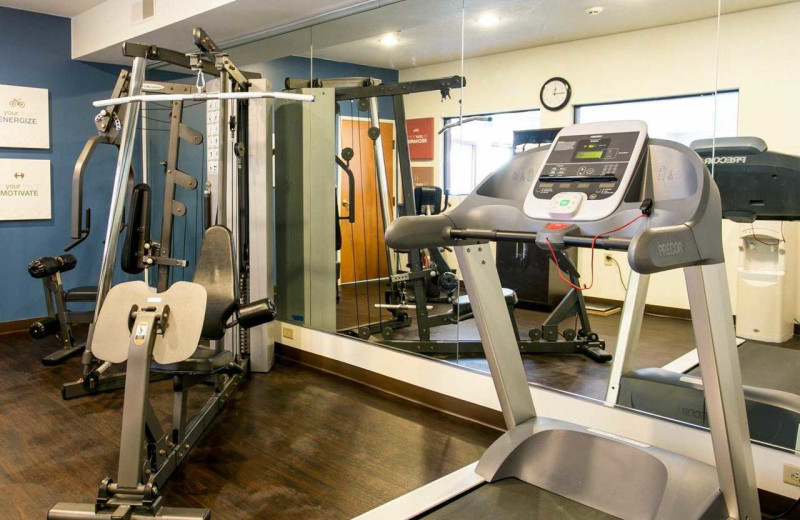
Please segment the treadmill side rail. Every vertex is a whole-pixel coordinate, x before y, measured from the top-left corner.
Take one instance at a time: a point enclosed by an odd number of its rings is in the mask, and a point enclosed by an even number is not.
[[[506,425],[510,429],[536,416],[535,410],[526,375],[509,313],[504,298],[499,276],[489,244],[455,247],[457,258],[470,299],[471,305]]]
[[[623,375],[631,371],[635,362],[636,358],[649,285],[650,275],[640,274],[631,270],[629,277],[623,308],[619,324],[616,347],[606,394],[606,402],[617,404]]]
[[[740,520],[761,518],[743,390],[725,264],[718,264],[688,267],[684,269],[695,339],[698,351],[712,440],[720,486],[728,507],[730,517]]]

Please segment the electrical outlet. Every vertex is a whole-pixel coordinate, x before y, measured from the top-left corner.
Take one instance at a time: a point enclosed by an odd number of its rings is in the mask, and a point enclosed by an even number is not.
[[[800,466],[795,465],[786,463],[784,465],[783,479],[785,483],[796,486],[800,487]]]
[[[610,254],[606,254],[604,257],[604,265],[607,266],[612,266],[613,264],[613,258]]]
[[[289,339],[294,339],[294,330],[288,327],[283,327],[282,332],[283,337]]]

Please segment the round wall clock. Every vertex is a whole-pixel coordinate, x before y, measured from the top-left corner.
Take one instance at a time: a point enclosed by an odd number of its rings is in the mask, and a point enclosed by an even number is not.
[[[568,104],[571,96],[571,87],[565,78],[557,77],[553,77],[545,82],[542,87],[540,93],[540,101],[545,108],[552,111],[556,111],[561,109]]]

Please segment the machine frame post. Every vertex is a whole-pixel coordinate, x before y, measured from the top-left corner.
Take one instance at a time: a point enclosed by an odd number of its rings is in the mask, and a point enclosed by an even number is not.
[[[398,159],[398,169],[400,173],[403,197],[402,216],[414,216],[416,212],[416,206],[407,131],[406,124],[396,125],[396,151]],[[419,340],[426,341],[430,339],[430,325],[428,321],[429,313],[427,309],[427,298],[423,283],[413,283],[416,309]],[[403,93],[392,95],[395,120],[406,122],[404,99]],[[419,272],[423,270],[421,254],[420,250],[408,250],[410,267],[412,272]]]
[[[120,487],[130,489],[137,488],[141,482],[143,444],[145,436],[146,412],[148,405],[148,392],[151,356],[157,335],[156,328],[167,326],[162,322],[163,312],[145,311],[137,313],[129,344],[124,397],[118,472],[118,483]],[[141,327],[146,331],[143,342],[136,337]]]

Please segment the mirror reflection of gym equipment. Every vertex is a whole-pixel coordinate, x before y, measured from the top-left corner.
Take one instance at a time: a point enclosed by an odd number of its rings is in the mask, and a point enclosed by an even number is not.
[[[0,147],[0,236],[4,245],[0,295],[0,518],[71,520],[405,519],[424,518],[800,520],[800,327],[797,192],[800,150],[796,134],[800,0],[607,0],[590,4],[552,0],[343,0],[339,3],[139,0],[0,1]]]
[[[742,232],[738,262],[737,303],[740,307],[753,300],[775,301],[775,306],[765,306],[759,315],[739,313],[736,325],[737,334],[746,338],[737,348],[752,439],[772,445],[795,450],[800,449],[800,379],[796,375],[800,364],[800,352],[780,345],[791,338],[794,325],[790,312],[793,302],[787,306],[783,299],[794,295],[792,276],[786,267],[797,262],[794,244],[787,243],[781,231],[771,231],[754,227],[765,220],[784,222],[800,219],[794,196],[786,196],[797,189],[800,172],[800,158],[770,151],[764,141],[757,138],[742,137],[695,141],[691,147],[713,168],[715,181],[720,191],[723,218],[751,225]],[[636,344],[640,333],[644,298],[648,290],[649,276],[632,273],[622,321],[620,337],[606,397],[606,401],[707,427],[709,422],[697,351],[693,350],[664,367],[635,369]]]
[[[440,356],[483,355],[480,340],[459,337],[457,326],[474,316],[468,295],[460,293],[460,283],[455,269],[450,267],[439,248],[394,252],[383,243],[382,232],[395,216],[436,215],[447,209],[448,194],[438,187],[418,184],[414,178],[407,146],[395,145],[407,141],[404,108],[405,96],[439,91],[443,103],[448,101],[452,91],[466,86],[466,79],[454,77],[403,84],[384,84],[372,78],[345,78],[305,80],[288,78],[285,86],[290,89],[333,88],[340,124],[333,126],[340,142],[341,156],[335,155],[337,165],[347,176],[342,176],[341,187],[332,197],[343,199],[336,209],[335,227],[336,246],[340,259],[336,264],[336,319],[338,332],[364,339],[373,338],[383,344],[411,352]],[[581,354],[601,364],[612,358],[604,352],[605,344],[592,329],[581,291],[569,289],[542,325],[533,327],[521,337],[514,317],[518,297],[514,290],[506,288],[504,294],[507,309],[516,329],[520,351],[526,354]],[[575,285],[580,283],[580,275],[567,254],[560,251],[547,258]],[[396,140],[383,139],[391,125],[380,122],[378,99],[391,98]],[[320,294],[314,299],[327,324],[331,321],[330,312],[321,307],[326,299]],[[313,272],[331,271],[321,264],[330,262],[328,255],[313,254],[319,265]],[[436,328],[449,326],[452,338],[432,338]],[[287,212],[298,214],[306,210],[300,201],[285,206]],[[328,219],[321,218],[320,236],[331,232]],[[311,311],[291,313],[292,318],[303,322]],[[307,154],[316,154],[320,139]],[[283,193],[279,184],[279,199],[289,199]],[[280,218],[287,221],[298,218],[287,215]],[[318,250],[321,242],[314,240],[312,245]],[[573,321],[572,329],[560,326]],[[280,152],[275,155],[280,159],[289,153]],[[284,265],[291,266],[295,261],[287,259]],[[395,176],[400,184],[393,191]],[[393,175],[396,158],[398,175]],[[477,118],[466,118],[464,125]],[[293,278],[291,284],[299,283],[299,278]],[[398,198],[400,194],[402,202],[393,204]]]

